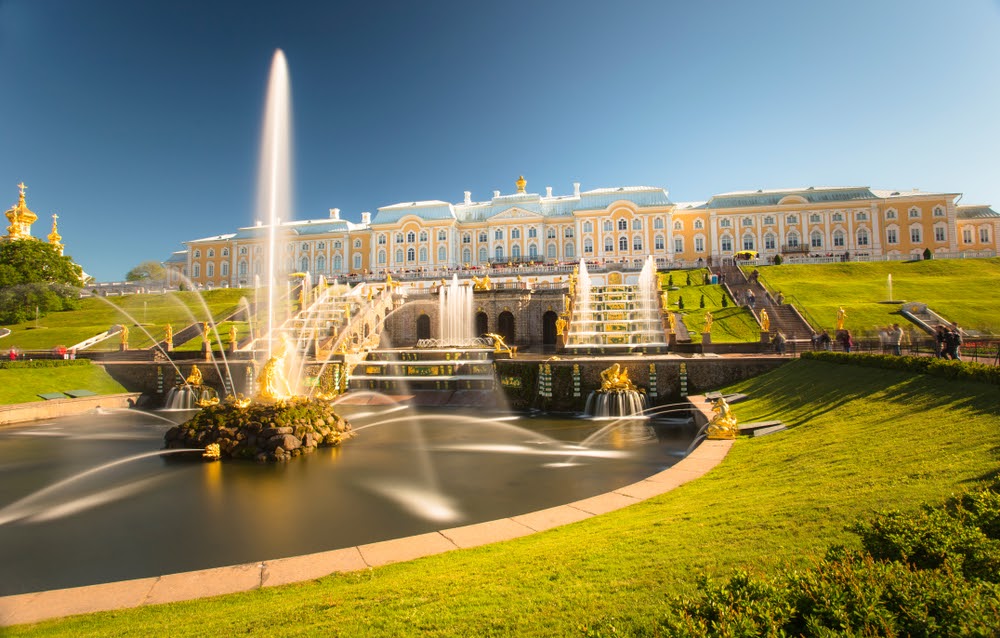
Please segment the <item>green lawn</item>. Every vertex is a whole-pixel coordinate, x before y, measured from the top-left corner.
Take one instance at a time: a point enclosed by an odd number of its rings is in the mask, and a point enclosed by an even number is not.
[[[893,296],[896,300],[924,302],[936,312],[968,329],[975,329],[991,334],[1000,334],[1000,300],[994,287],[1000,279],[1000,258],[956,260],[928,260],[916,262],[887,262],[765,266],[758,267],[762,282],[773,294],[782,290],[787,300],[802,308],[824,328],[834,329],[838,307],[843,306],[847,314],[846,327],[856,334],[863,334],[875,327],[900,322],[899,306],[878,303],[888,299],[888,275],[892,274]]]
[[[236,309],[242,297],[253,302],[253,291],[240,289],[217,289],[200,293],[190,292],[171,292],[164,294],[145,294],[103,298],[93,297],[83,299],[81,310],[50,313],[37,322],[33,321],[6,327],[12,329],[12,334],[0,340],[0,351],[15,347],[25,350],[48,350],[58,345],[69,347],[106,330],[114,324],[127,323],[129,327],[129,343],[131,348],[146,348],[163,339],[166,324],[170,323],[176,332],[196,321],[206,322],[208,313],[217,318]],[[91,348],[95,350],[118,350],[120,340],[115,336]],[[199,341],[192,347],[200,347]],[[202,304],[202,298],[209,311]],[[228,333],[228,323],[224,329]]]
[[[64,367],[0,369],[0,405],[23,403],[43,400],[37,394],[80,389],[90,390],[98,394],[126,393],[126,389],[108,375],[104,368],[98,365],[74,365]]]
[[[876,508],[890,506],[906,510],[925,502],[938,502],[974,480],[997,472],[1000,442],[1000,398],[996,386],[964,383],[902,372],[796,359],[774,372],[731,387],[752,397],[732,409],[742,421],[781,419],[793,429],[767,437],[738,440],[729,456],[710,474],[669,493],[619,511],[518,540],[300,584],[199,601],[94,615],[6,630],[13,636],[225,635],[462,636],[542,636],[587,635],[587,629],[623,636],[650,630],[669,593],[693,591],[698,575],[726,575],[739,566],[770,573],[787,564],[806,567],[833,542],[857,545],[845,526]]]
[[[723,308],[722,301],[725,292],[721,285],[703,285],[706,268],[687,271],[672,271],[673,282],[679,289],[675,291],[668,291],[668,301],[671,309],[679,313],[693,340],[698,343],[705,324],[705,314],[711,311],[713,318],[711,332],[713,343],[737,342],[757,342],[760,337],[760,327],[751,313],[746,309],[736,306],[731,298],[727,298],[728,305]],[[665,290],[669,285],[671,273],[660,273],[661,287]],[[684,309],[678,310],[677,301],[683,297]],[[700,307],[702,295],[705,300],[705,308]],[[691,285],[687,285],[689,272]]]

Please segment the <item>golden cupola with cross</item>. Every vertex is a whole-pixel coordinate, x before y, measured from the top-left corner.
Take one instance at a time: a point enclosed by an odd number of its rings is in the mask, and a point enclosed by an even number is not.
[[[18,203],[6,211],[6,216],[10,224],[7,228],[7,235],[2,238],[8,241],[24,239],[32,239],[31,230],[31,226],[37,219],[37,215],[28,208],[25,201],[25,190],[27,188],[23,182],[18,185],[19,189],[19,196]]]

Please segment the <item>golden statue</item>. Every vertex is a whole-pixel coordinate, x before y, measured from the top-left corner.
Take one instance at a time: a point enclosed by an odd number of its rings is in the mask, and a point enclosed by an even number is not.
[[[843,330],[847,314],[843,307],[840,307],[837,313],[836,326],[836,330]]]
[[[129,329],[127,325],[121,323],[121,328],[119,332],[120,338],[120,344],[123,346],[127,346],[129,337]]]
[[[676,332],[676,321],[674,313],[668,311],[668,320],[670,333],[673,334]]]
[[[25,194],[26,186],[23,182],[18,184],[19,190],[19,199],[17,204],[6,211],[6,216],[11,225],[7,227],[8,235],[3,239],[14,240],[31,238],[30,229],[31,225],[37,220],[37,216],[33,212],[29,210],[25,202]]]
[[[231,345],[235,348],[237,345],[237,329],[235,324],[231,324],[229,331],[229,341]]]
[[[563,296],[564,302],[564,312],[568,314],[571,310],[572,300],[571,302],[571,297],[567,295]]]
[[[513,357],[516,350],[515,348],[507,345],[501,335],[493,333],[486,333],[486,336],[492,338],[494,347],[494,353],[502,353],[511,355]]]
[[[669,308],[668,299],[668,291],[662,291],[660,295],[661,305],[664,310],[666,310]]]
[[[492,284],[490,279],[488,275],[485,275],[481,278],[474,276],[472,277],[473,285],[473,290],[487,291],[492,289]]]
[[[203,379],[201,371],[198,369],[197,365],[192,365],[191,371],[189,375],[185,380],[186,384],[194,386],[201,386],[203,383]]]
[[[562,316],[558,316],[555,323],[556,331],[557,335],[565,335],[569,322]]]
[[[525,193],[526,181],[522,174],[521,174],[516,182],[517,189],[517,193]]]
[[[285,347],[283,343],[263,365],[258,376],[258,398],[267,401],[278,401],[293,396],[284,373]]]
[[[211,443],[206,446],[203,453],[202,458],[209,461],[216,461],[220,460],[221,456],[221,451],[219,443]]]
[[[618,391],[637,391],[637,388],[630,379],[628,373],[628,369],[622,369],[619,363],[615,363],[611,366],[600,373],[602,382],[601,387],[601,392]]]
[[[64,247],[60,242],[62,237],[58,232],[57,223],[58,215],[53,213],[52,217],[53,221],[51,233],[47,236],[49,243],[56,247],[61,256],[63,253]]]
[[[710,334],[711,328],[713,321],[713,317],[711,312],[706,312],[705,317],[705,323],[702,331],[704,335],[705,334]]]
[[[207,347],[209,343],[209,326],[208,322],[204,322],[202,330],[203,342]]]
[[[169,346],[173,346],[173,330],[172,325],[168,323],[165,327],[165,335],[164,339],[165,343]]]
[[[713,405],[712,410],[715,414],[709,423],[706,431],[708,440],[731,440],[736,439],[739,433],[738,422],[724,398],[720,396]]]
[[[769,315],[766,310],[762,308],[760,316],[760,323],[762,331],[769,332],[770,324],[770,319]]]

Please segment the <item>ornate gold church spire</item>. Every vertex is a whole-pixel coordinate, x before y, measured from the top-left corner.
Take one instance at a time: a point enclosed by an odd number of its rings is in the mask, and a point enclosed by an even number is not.
[[[63,254],[64,247],[60,242],[62,237],[58,234],[57,223],[58,215],[53,213],[52,218],[53,220],[51,233],[47,236],[49,243],[56,247],[61,255]]]
[[[16,205],[7,210],[6,216],[11,225],[7,227],[8,234],[3,238],[6,240],[14,240],[31,238],[30,227],[37,220],[37,216],[33,212],[29,210],[25,202],[25,194],[26,186],[23,182],[18,184],[19,190],[19,199]]]
[[[522,174],[516,182],[517,189],[517,193],[525,193],[526,183],[525,179]]]

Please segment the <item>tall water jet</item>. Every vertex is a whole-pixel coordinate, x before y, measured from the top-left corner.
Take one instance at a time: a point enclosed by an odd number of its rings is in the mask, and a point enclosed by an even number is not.
[[[443,345],[452,346],[459,346],[468,345],[474,337],[473,318],[473,295],[472,286],[460,285],[457,275],[453,275],[450,285],[440,285],[439,293],[440,338]]]
[[[266,219],[268,224],[266,280],[263,282],[267,292],[266,310],[267,314],[263,337],[266,342],[266,358],[271,358],[273,333],[275,328],[275,313],[274,292],[277,288],[277,258],[276,241],[277,227],[281,219],[288,219],[292,208],[291,99],[288,69],[283,51],[279,49],[274,52],[269,79],[262,130],[258,184],[257,205],[258,218]]]

